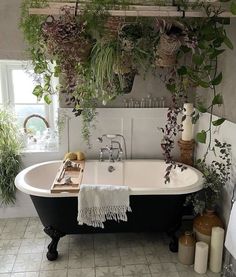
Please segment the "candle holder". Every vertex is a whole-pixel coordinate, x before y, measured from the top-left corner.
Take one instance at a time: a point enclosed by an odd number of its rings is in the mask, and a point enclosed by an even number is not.
[[[185,141],[181,139],[178,142],[178,144],[180,148],[180,162],[185,164],[188,165],[192,166],[193,164],[193,154],[195,142],[194,140],[186,141]]]

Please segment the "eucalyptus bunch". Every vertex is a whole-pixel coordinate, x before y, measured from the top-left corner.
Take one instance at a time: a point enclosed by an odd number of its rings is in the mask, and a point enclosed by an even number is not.
[[[0,109],[0,196],[2,203],[7,205],[15,202],[15,193],[16,189],[14,183],[15,178],[19,171],[21,166],[20,153],[22,146],[21,136],[20,135],[18,126],[16,124],[16,120],[13,114],[8,110]]]

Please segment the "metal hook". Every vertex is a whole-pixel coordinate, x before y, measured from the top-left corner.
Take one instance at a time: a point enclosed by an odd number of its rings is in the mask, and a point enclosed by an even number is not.
[[[76,0],[75,13],[75,18],[77,16],[78,12],[78,10],[79,0]]]
[[[182,7],[179,5],[177,7],[177,11],[182,12],[182,18],[185,18],[185,10],[180,8]]]

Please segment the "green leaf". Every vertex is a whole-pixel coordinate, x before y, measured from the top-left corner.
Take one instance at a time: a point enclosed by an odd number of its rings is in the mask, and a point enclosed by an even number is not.
[[[175,84],[166,84],[166,88],[171,92],[175,92],[176,88]]]
[[[226,36],[225,35],[224,41],[225,45],[230,49],[233,50],[234,48],[233,44],[230,39]]]
[[[213,53],[209,56],[211,58],[209,59],[214,59],[215,58],[221,54],[226,50],[224,49],[217,50],[219,49],[214,49]]]
[[[220,126],[222,124],[224,124],[222,123],[226,120],[223,118],[219,118],[221,119],[218,119],[214,121],[212,121],[213,126]]]
[[[236,15],[236,1],[232,1],[230,6],[230,10],[232,14]]]
[[[197,81],[200,86],[204,88],[208,88],[209,87],[209,83],[201,80],[199,80]]]
[[[51,104],[52,100],[50,96],[50,94],[49,96],[48,94],[44,96],[44,100],[48,105]]]
[[[202,130],[201,132],[197,133],[197,134],[196,138],[198,142],[202,143],[206,143],[206,138],[207,136],[206,131]]]
[[[211,84],[214,86],[219,85],[221,82],[223,77],[222,73],[219,73],[218,77],[217,75],[216,78],[211,81]]]
[[[217,96],[216,94],[212,101],[212,105],[219,105],[223,104],[223,96],[221,94],[217,94]]]
[[[199,104],[197,107],[197,109],[200,111],[198,112],[205,113],[207,112],[207,108],[202,105],[204,104]]]
[[[178,74],[182,76],[182,75],[186,75],[187,73],[187,68],[184,66],[180,66],[182,67],[178,68],[177,73],[178,71]]]
[[[43,93],[43,89],[41,85],[37,85],[34,89],[32,93],[34,95],[37,97],[40,97],[38,98],[42,97]]]
[[[198,112],[195,117],[194,115],[192,118],[192,123],[195,124],[197,124],[195,123],[199,120],[200,116]]]
[[[202,65],[203,61],[204,61],[204,57],[202,55],[194,54],[193,57],[193,62],[197,65]]]

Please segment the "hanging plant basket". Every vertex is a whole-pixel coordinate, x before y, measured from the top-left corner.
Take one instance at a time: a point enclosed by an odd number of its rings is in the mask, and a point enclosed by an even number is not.
[[[85,36],[85,24],[82,22],[78,23],[74,17],[68,11],[58,19],[53,19],[55,18],[50,15],[42,25],[42,36],[44,41],[46,45],[49,56],[56,56],[66,60],[70,58],[77,62],[81,62],[85,61],[88,57],[90,53],[92,47],[91,43]]]
[[[104,33],[106,34],[106,38],[108,39],[112,39],[116,38],[124,20],[120,17],[113,16],[115,17],[109,16],[105,24],[104,25]]]
[[[165,67],[170,67],[175,65],[176,63],[176,55],[181,45],[181,42],[178,37],[173,36],[169,36],[165,34],[161,34],[159,42],[156,48],[155,55],[155,64],[156,66]]]
[[[127,52],[132,51],[141,39],[143,34],[142,26],[140,24],[136,23],[126,23],[121,26],[121,27],[118,34],[121,45],[122,50],[126,51]]]
[[[127,94],[131,92],[136,74],[137,74],[137,71],[134,67],[133,69],[133,64],[132,57],[131,53],[127,52],[123,52],[121,57],[113,66],[113,71],[116,75],[118,80],[119,80],[119,86],[122,93]]]
[[[137,73],[137,71],[135,70],[130,71],[132,72],[127,73],[122,76],[123,78],[123,83],[122,92],[125,94],[127,94],[131,92],[133,87],[135,77]]]

